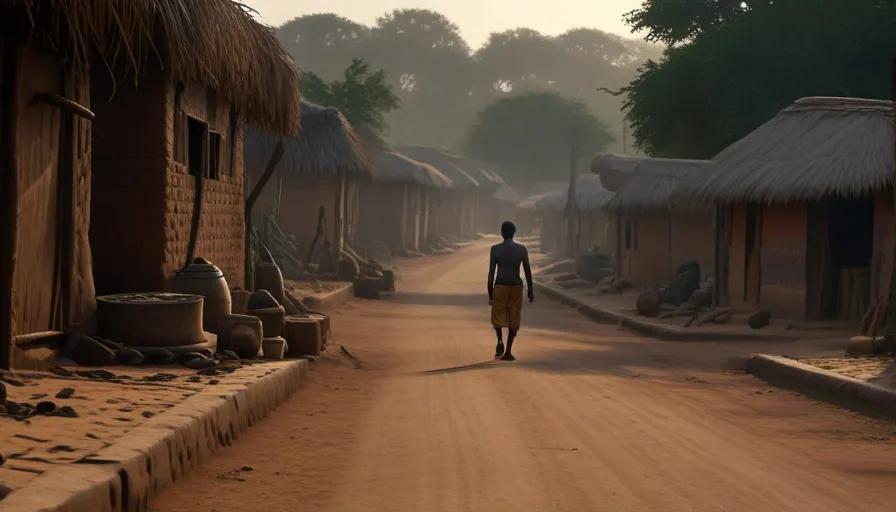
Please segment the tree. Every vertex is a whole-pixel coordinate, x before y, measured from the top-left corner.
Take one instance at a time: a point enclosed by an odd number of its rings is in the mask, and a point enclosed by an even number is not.
[[[592,114],[583,102],[563,97],[555,93],[540,92],[515,95],[495,101],[478,114],[478,120],[470,136],[469,149],[472,156],[487,161],[499,163],[512,175],[507,178],[529,183],[550,179],[565,180],[568,174],[572,145],[580,155],[589,155],[604,149],[613,139],[605,124]]]
[[[326,82],[312,72],[302,72],[300,80],[304,97],[314,103],[338,109],[353,126],[365,125],[376,131],[382,131],[386,126],[385,115],[400,106],[399,98],[394,94],[383,69],[371,73],[369,64],[361,59],[354,59],[351,64],[344,72],[342,80]]]
[[[807,96],[848,96],[886,99],[889,94],[889,68],[896,41],[896,10],[891,4],[872,0],[783,0],[744,11],[721,25],[714,25],[697,33],[690,42],[668,49],[662,61],[648,63],[626,89],[626,105],[637,145],[652,156],[710,158],[766,121],[795,100]],[[684,25],[678,17],[667,21],[669,29]],[[657,20],[657,30],[664,30]]]
[[[771,4],[774,0],[645,0],[640,8],[626,14],[625,19],[634,31],[647,31],[646,40],[654,42],[661,42],[669,45],[673,45],[690,40],[698,35],[721,27],[740,16],[756,8]]]
[[[301,69],[313,72],[325,80],[333,80],[338,78],[346,67],[356,58],[364,57],[364,43],[370,32],[370,28],[334,14],[313,14],[295,18],[276,29],[276,35]]]

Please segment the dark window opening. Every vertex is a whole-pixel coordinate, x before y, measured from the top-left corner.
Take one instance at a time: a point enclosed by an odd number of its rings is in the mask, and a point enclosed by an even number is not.
[[[625,249],[632,249],[632,242],[633,228],[631,220],[625,220],[625,230],[624,234],[625,240]]]
[[[218,132],[210,132],[209,139],[209,178],[212,179],[219,180],[222,175],[222,163],[221,152],[223,135]]]
[[[757,206],[753,204],[746,205],[746,217],[745,222],[746,226],[745,241],[745,251],[748,256],[753,253],[757,245],[758,210]]]
[[[208,124],[202,121],[188,116],[187,124],[188,128],[187,132],[188,140],[187,146],[188,150],[188,166],[189,174],[195,176],[204,176],[206,167],[208,154],[206,150],[208,137]]]

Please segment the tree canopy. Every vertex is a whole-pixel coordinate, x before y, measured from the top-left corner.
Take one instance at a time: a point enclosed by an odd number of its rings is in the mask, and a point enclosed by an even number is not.
[[[622,99],[593,91],[596,85],[617,89],[627,84],[647,58],[661,56],[661,48],[641,41],[626,39],[594,29],[578,28],[553,38],[525,28],[496,33],[480,48],[473,51],[454,23],[439,12],[422,9],[397,9],[380,16],[373,26],[366,26],[332,14],[314,14],[297,18],[279,27],[276,32],[300,67],[327,81],[339,79],[344,69],[356,58],[363,58],[375,68],[383,69],[403,107],[385,116],[389,126],[388,138],[396,143],[428,145],[457,150],[463,146],[478,112],[495,100],[524,92],[554,92],[581,100],[617,134],[622,132]]]
[[[809,96],[846,96],[885,99],[889,97],[890,68],[896,40],[896,9],[891,1],[869,0],[789,0],[741,2],[680,2],[673,0],[648,0],[642,9],[628,16],[634,27],[649,30],[650,36],[671,45],[660,62],[648,62],[637,77],[625,88],[627,116],[633,128],[636,145],[655,157],[710,158],[766,121],[798,98]]]
[[[556,93],[526,92],[497,100],[480,112],[470,137],[469,148],[471,155],[480,159],[499,163],[512,175],[511,179],[532,183],[550,179],[563,180],[568,175],[573,145],[580,156],[589,156],[604,149],[613,139],[605,124],[592,114],[584,102],[563,97]]]
[[[381,131],[386,127],[385,118],[386,114],[399,107],[399,98],[394,94],[384,71],[380,70],[371,73],[370,64],[361,59],[355,59],[344,72],[342,80],[335,80],[328,82],[311,72],[303,71],[300,78],[304,97],[313,103],[338,109],[353,126],[365,125],[376,131]]]

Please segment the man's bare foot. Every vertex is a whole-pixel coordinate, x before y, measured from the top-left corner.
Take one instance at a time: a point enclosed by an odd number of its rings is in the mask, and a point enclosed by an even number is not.
[[[510,352],[506,353],[501,357],[501,360],[506,361],[515,361],[515,358]]]

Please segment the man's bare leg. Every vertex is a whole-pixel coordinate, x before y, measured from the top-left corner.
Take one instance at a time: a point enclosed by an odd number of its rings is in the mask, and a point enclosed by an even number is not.
[[[505,350],[504,346],[503,341],[502,329],[498,327],[494,327],[497,337],[497,343],[495,353],[495,357],[498,358],[503,355]]]
[[[513,329],[508,329],[508,337],[506,349],[501,359],[507,361],[514,361],[515,357],[513,356],[511,351],[513,342],[517,334],[517,330]]]

